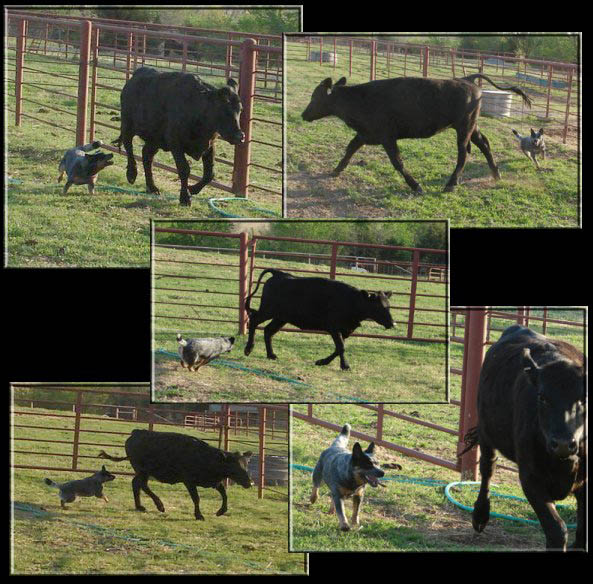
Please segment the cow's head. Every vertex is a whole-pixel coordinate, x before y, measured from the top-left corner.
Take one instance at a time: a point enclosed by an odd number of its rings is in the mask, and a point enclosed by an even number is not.
[[[239,452],[229,453],[225,453],[226,465],[226,475],[232,480],[245,488],[250,488],[253,484],[248,472],[248,465],[252,452],[249,451],[242,454]]]
[[[523,367],[530,384],[537,393],[537,407],[539,426],[544,438],[547,449],[550,454],[560,459],[565,459],[578,454],[580,445],[584,440],[585,395],[584,367],[558,354],[558,358],[539,366],[532,358],[530,351],[527,347],[523,352]]]
[[[393,293],[389,292],[369,292],[365,290],[361,290],[361,295],[365,306],[367,317],[373,320],[387,329],[394,327],[395,324],[392,318],[390,311],[389,299]]]
[[[332,78],[327,78],[320,83],[315,89],[312,94],[311,99],[309,104],[302,114],[303,120],[311,122],[333,114],[331,97],[333,90],[337,87],[346,85],[346,78],[342,77],[334,86],[332,83]]]
[[[234,145],[244,142],[245,136],[240,126],[240,116],[242,109],[241,101],[237,93],[237,82],[229,78],[226,86],[212,91],[208,96],[211,102],[214,127],[217,133],[226,141]]]

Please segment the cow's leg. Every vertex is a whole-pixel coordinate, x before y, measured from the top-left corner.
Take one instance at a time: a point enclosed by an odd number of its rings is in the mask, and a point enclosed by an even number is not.
[[[138,474],[132,481],[134,493],[136,503],[136,508],[141,511],[146,510],[140,505],[139,507],[139,493],[137,490],[138,487],[144,491],[153,501],[155,505],[160,512],[166,511],[162,502],[158,496],[149,488],[147,482],[149,477],[143,474]],[[135,481],[137,482],[135,487]]]
[[[525,495],[535,512],[540,522],[546,538],[546,549],[551,550],[558,550],[565,551],[568,537],[568,531],[564,522],[558,514],[553,500],[543,492],[541,483],[538,478],[526,476],[522,476],[520,471],[520,478],[522,487]]]
[[[348,145],[344,156],[332,173],[332,176],[337,177],[345,169],[349,162],[351,158],[365,143],[361,137],[357,134],[351,141]]]
[[[154,193],[160,196],[160,192],[154,183],[152,171],[153,158],[158,150],[158,147],[147,141],[142,150],[142,154],[146,185],[146,189],[148,193]]]
[[[127,174],[126,172],[127,179],[130,184],[134,183],[137,177],[137,167],[133,152],[133,136],[122,131],[122,140],[127,156]]]
[[[247,356],[251,353],[254,343],[254,337],[257,327],[268,318],[261,318],[258,310],[253,310],[253,309],[249,311],[249,325],[248,340],[243,353]]]
[[[391,162],[395,169],[401,174],[408,185],[416,194],[423,194],[423,190],[419,184],[407,171],[404,167],[400,152],[395,140],[392,142],[387,142],[382,145],[388,155]]]
[[[493,158],[489,142],[487,138],[481,133],[477,126],[471,135],[471,142],[476,144],[485,157],[487,161],[494,179],[498,180],[501,178],[499,170]]]
[[[132,486],[136,510],[144,512],[146,511],[145,507],[141,505],[140,496],[140,492],[142,481],[145,480],[139,476],[141,475],[136,475],[132,481]]]
[[[73,183],[69,180],[65,183],[63,190],[63,195],[66,195],[70,187]]]
[[[350,368],[344,356],[344,343],[342,335],[338,332],[333,332],[329,331],[335,344],[335,350],[332,354],[327,357],[319,360],[314,364],[322,366],[331,363],[338,355],[340,358],[340,365],[342,370],[347,370]]]
[[[203,176],[199,182],[189,188],[189,192],[193,195],[197,194],[208,184],[214,179],[214,174],[213,170],[214,166],[214,146],[212,145],[202,154],[203,172]]]
[[[477,532],[482,532],[489,520],[490,509],[489,488],[492,475],[494,471],[496,458],[495,450],[488,445],[480,443],[480,465],[481,483],[479,493],[472,514],[472,525]]]
[[[585,488],[583,486],[575,492],[577,507],[577,524],[575,541],[570,548],[584,550],[585,544],[585,503],[584,499],[585,495]]]
[[[277,360],[277,357],[274,353],[272,347],[272,336],[278,332],[286,323],[285,321],[275,318],[264,328],[264,335],[267,357],[269,359]]]
[[[180,195],[180,205],[185,206],[191,206],[191,196],[188,187],[188,179],[190,172],[190,167],[182,149],[177,148],[171,150],[175,161],[181,184]]]
[[[199,500],[200,502],[199,496],[196,485],[194,483],[184,482],[185,485],[191,497],[194,504],[194,515],[196,520],[200,520],[204,521],[205,519],[201,512],[199,508]]]
[[[216,489],[220,494],[222,498],[222,504],[220,508],[216,513],[217,516],[220,516],[226,513],[227,509],[227,497],[226,490],[224,486],[223,482],[221,482],[215,487]]]
[[[468,143],[472,134],[465,129],[457,129],[457,142],[458,152],[457,165],[446,186],[445,187],[444,192],[449,192],[453,191],[454,187],[459,184],[459,178],[464,168],[467,159],[468,149]]]

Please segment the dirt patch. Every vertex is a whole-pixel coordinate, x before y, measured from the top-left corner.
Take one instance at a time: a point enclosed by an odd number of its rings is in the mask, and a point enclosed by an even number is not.
[[[305,172],[292,173],[287,183],[287,217],[292,218],[298,217],[309,218],[336,218],[349,217],[380,218],[386,216],[386,210],[377,206],[353,201],[344,189],[336,189],[335,184],[336,178],[328,174],[312,175]]]

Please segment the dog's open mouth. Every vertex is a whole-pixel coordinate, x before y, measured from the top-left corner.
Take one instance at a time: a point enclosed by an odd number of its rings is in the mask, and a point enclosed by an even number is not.
[[[379,486],[379,482],[378,478],[371,474],[365,474],[365,478],[368,484],[369,484],[374,488],[375,488]]]

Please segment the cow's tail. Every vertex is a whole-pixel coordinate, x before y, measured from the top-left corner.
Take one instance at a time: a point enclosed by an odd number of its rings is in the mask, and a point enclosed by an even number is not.
[[[251,294],[247,296],[245,304],[245,309],[249,315],[253,311],[250,307],[250,302],[252,298],[256,293],[258,289],[261,282],[262,278],[265,274],[270,273],[273,275],[284,274],[280,270],[272,269],[265,269],[260,275],[257,282],[256,286],[254,290]]]
[[[98,455],[99,458],[105,458],[110,460],[119,462],[120,461],[128,460],[130,456],[122,457],[114,457],[106,453],[105,451],[101,450],[99,454]]]
[[[121,134],[120,135],[116,140],[115,140],[111,142],[112,145],[117,146],[119,151],[121,152],[121,148],[123,141]]]
[[[466,448],[461,452],[457,456],[458,458],[473,448],[478,445],[479,441],[478,431],[478,427],[476,425],[466,433],[464,437],[464,443],[466,444]]]
[[[511,86],[505,87],[498,85],[487,76],[479,73],[477,73],[462,78],[460,79],[466,80],[472,82],[476,79],[481,78],[487,81],[491,84],[498,89],[507,91],[511,91],[517,94],[522,98],[524,103],[529,107],[531,107],[532,103],[531,99],[519,88],[515,86]]]

